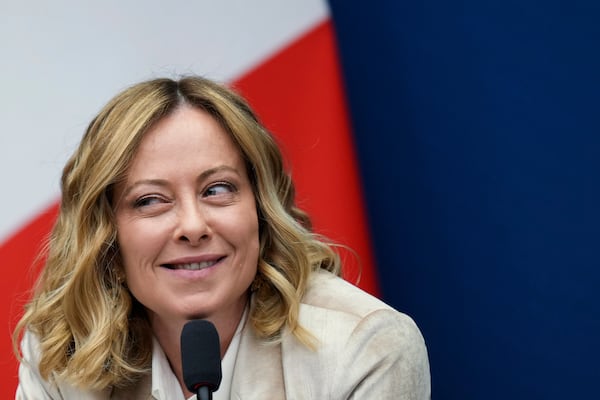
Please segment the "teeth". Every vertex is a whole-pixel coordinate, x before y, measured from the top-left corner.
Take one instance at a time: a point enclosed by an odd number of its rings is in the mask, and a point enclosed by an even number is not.
[[[177,269],[190,270],[199,270],[207,268],[212,266],[217,263],[215,262],[217,261],[205,261],[207,262],[195,263],[183,264],[175,265],[176,270]]]

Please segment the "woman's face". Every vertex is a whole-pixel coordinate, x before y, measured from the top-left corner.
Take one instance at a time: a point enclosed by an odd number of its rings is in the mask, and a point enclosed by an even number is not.
[[[128,286],[132,294],[148,311],[152,325],[205,317],[212,320],[239,318],[245,306],[248,289],[256,273],[259,253],[258,219],[253,192],[241,154],[230,138],[217,121],[204,111],[184,105],[150,129],[142,140],[127,172],[126,180],[115,187],[117,234]]]

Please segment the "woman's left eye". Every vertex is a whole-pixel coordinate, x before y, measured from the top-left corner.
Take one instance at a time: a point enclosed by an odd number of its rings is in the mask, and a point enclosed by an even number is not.
[[[204,197],[217,196],[223,194],[229,194],[235,192],[235,190],[234,186],[228,183],[222,182],[218,183],[217,183],[210,186],[204,191],[203,195]]]

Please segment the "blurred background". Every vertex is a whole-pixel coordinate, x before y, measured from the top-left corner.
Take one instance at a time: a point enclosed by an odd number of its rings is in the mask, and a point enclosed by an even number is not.
[[[32,262],[56,215],[61,169],[89,122],[105,102],[128,85],[153,77],[196,73],[231,85],[246,96],[281,144],[298,187],[298,203],[312,214],[316,230],[356,250],[361,262],[350,253],[343,255],[348,265],[347,278],[415,319],[429,346],[433,399],[593,398],[599,378],[600,288],[600,181],[600,52],[600,3],[591,0],[553,1],[431,1],[277,0],[198,2],[153,0],[121,2],[110,0],[88,4],[71,0],[0,1],[0,171],[3,190],[0,202],[0,253],[5,277],[0,281],[0,312],[3,321],[0,339],[0,398],[14,397],[17,367],[9,339],[39,268]]]

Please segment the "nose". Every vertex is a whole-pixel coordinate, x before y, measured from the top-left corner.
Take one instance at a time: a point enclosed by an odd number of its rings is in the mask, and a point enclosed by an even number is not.
[[[194,245],[198,244],[209,237],[210,233],[210,229],[204,212],[199,204],[195,201],[188,201],[180,205],[177,214],[177,226],[174,233],[174,237],[177,241],[184,242]]]

